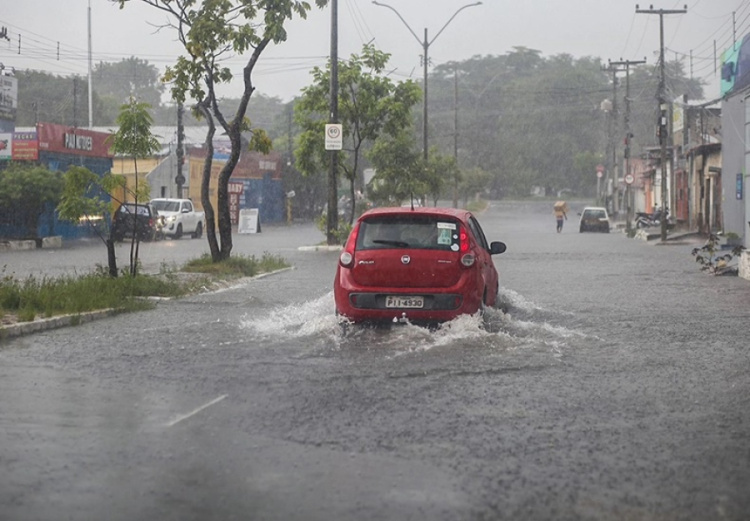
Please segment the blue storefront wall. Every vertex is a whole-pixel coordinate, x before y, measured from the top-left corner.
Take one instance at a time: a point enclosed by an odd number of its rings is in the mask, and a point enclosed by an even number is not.
[[[230,181],[234,183],[242,183],[244,188],[240,198],[239,205],[240,209],[259,208],[260,223],[274,223],[283,222],[285,217],[285,195],[283,189],[282,183],[280,179],[273,179],[273,172],[266,172],[261,179],[251,178],[232,178]]]
[[[71,166],[82,166],[101,176],[111,171],[113,162],[111,158],[101,158],[51,152],[39,151],[39,162],[50,170],[65,172]],[[87,223],[82,225],[60,220],[55,209],[50,207],[45,212],[39,219],[38,237],[60,236],[65,240],[97,236],[95,232]]]

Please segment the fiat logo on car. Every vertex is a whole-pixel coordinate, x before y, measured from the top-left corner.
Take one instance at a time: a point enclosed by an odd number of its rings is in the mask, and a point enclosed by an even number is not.
[[[401,262],[406,265],[407,264],[409,264],[411,259],[409,255],[403,255],[401,258]]]

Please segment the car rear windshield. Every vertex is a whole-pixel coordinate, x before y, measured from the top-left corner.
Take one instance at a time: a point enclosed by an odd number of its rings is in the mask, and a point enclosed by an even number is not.
[[[583,213],[585,218],[594,219],[599,219],[606,218],[606,212],[603,210],[587,210]]]
[[[120,207],[119,212],[124,213],[133,214],[135,209],[135,205],[131,204],[124,204]],[[137,210],[138,215],[149,215],[151,214],[150,210],[148,206],[138,205]]]
[[[180,201],[161,201],[155,200],[151,202],[155,209],[159,211],[172,212],[178,212],[180,209]]]
[[[459,247],[459,227],[458,223],[447,218],[425,215],[399,215],[397,216],[376,216],[361,222],[357,239],[356,249],[361,250],[368,250],[398,248],[405,248],[458,251]]]

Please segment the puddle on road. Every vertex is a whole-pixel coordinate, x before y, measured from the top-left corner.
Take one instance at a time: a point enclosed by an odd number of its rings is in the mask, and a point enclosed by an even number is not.
[[[566,348],[588,337],[582,333],[560,324],[570,322],[570,313],[545,309],[530,301],[512,290],[502,289],[498,299],[498,308],[490,310],[484,318],[477,315],[459,317],[433,330],[408,324],[401,324],[376,328],[355,326],[348,323],[344,329],[335,314],[333,291],[312,301],[274,309],[269,315],[258,317],[243,317],[241,328],[266,341],[285,342],[299,340],[317,349],[384,350],[390,357],[451,346],[464,347],[482,346],[486,348],[507,351],[525,349],[540,349],[562,358]]]

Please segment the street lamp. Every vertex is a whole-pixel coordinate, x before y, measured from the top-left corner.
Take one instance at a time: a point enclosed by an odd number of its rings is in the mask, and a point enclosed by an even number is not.
[[[481,1],[465,5],[459,8],[443,26],[431,40],[428,40],[428,32],[426,27],[424,30],[424,40],[420,42],[420,39],[396,9],[389,5],[373,0],[373,4],[391,9],[399,18],[423,48],[423,69],[424,73],[423,84],[423,156],[426,162],[428,155],[428,60],[428,50],[430,46],[457,15],[462,10],[469,7],[481,5]]]

